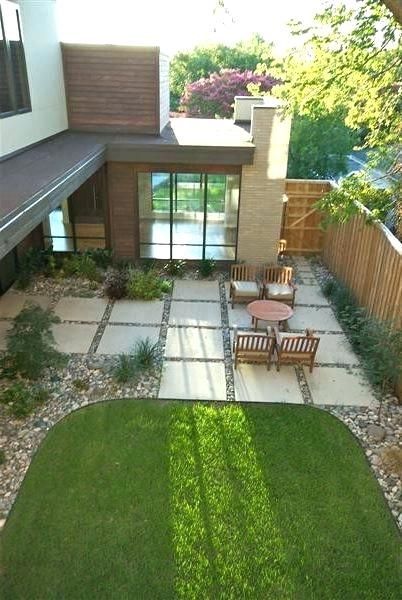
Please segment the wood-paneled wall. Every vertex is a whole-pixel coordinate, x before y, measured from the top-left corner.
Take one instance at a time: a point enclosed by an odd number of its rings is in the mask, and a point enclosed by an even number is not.
[[[331,184],[327,181],[299,180],[293,180],[287,179],[285,187],[285,193],[287,197],[287,202],[284,201],[281,234],[281,238],[287,240],[287,253],[295,255],[302,254],[317,254],[322,251],[324,235],[320,225],[322,216],[314,207],[315,202],[331,189]]]
[[[159,47],[142,48],[126,46],[62,44],[63,61],[69,123],[69,127],[74,130],[122,132],[129,133],[158,134],[160,130],[160,114]],[[168,81],[164,78],[163,85],[168,85]]]
[[[344,282],[354,294],[360,305],[365,307],[371,315],[383,320],[393,321],[395,327],[402,327],[402,244],[381,224],[366,224],[364,216],[358,215],[346,224],[333,226],[326,232],[324,241],[323,258],[331,272]]]
[[[108,199],[109,213],[110,242],[116,257],[134,259],[138,258],[139,254],[139,247],[138,208],[136,179],[131,163],[126,163],[108,162],[107,167]]]

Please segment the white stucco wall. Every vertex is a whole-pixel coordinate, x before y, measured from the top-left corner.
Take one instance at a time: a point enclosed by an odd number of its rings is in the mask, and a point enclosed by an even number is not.
[[[61,52],[56,23],[56,2],[52,0],[19,0],[25,51],[32,108],[32,112],[0,119],[0,157],[55,134],[67,128],[67,117]]]

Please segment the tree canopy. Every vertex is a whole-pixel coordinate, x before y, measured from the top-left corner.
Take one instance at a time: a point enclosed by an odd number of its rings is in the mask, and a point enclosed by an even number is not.
[[[274,85],[278,84],[278,80],[269,75],[265,74],[258,75],[250,71],[242,71],[235,69],[224,69],[219,73],[213,73],[207,78],[203,78],[193,83],[188,84],[183,95],[181,106],[189,116],[208,118],[231,118],[233,115],[233,109],[234,99],[236,95],[250,95],[247,88],[251,84],[258,85],[259,89],[264,92],[269,92]]]
[[[179,106],[181,97],[185,90],[186,85],[204,78],[208,78],[213,73],[217,73],[224,69],[236,69],[240,71],[255,70],[258,64],[263,63],[268,66],[272,63],[272,44],[267,43],[260,35],[255,34],[248,40],[240,42],[232,47],[224,45],[199,46],[188,52],[179,52],[173,58],[170,65],[170,80],[171,106],[173,110],[177,110]]]

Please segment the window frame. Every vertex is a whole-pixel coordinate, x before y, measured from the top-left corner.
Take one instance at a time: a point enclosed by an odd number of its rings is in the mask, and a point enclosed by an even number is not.
[[[32,108],[30,91],[25,52],[25,48],[21,23],[20,13],[20,9],[19,5],[9,0],[0,0],[0,26],[2,35],[4,42],[5,68],[6,78],[11,102],[13,109],[1,112],[0,106],[0,119],[2,119],[21,114],[32,112]],[[3,14],[3,7],[6,3],[11,4],[15,7],[18,28],[22,49],[23,64],[22,65],[22,76],[26,92],[27,102],[27,106],[22,108],[17,108],[17,103],[16,84],[12,68],[12,64],[10,42],[7,37]]]

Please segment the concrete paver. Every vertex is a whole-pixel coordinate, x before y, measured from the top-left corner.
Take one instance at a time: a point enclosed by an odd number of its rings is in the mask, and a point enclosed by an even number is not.
[[[201,362],[167,361],[164,363],[159,396],[161,398],[201,400],[221,401],[226,400],[226,388],[225,371],[223,363]]]
[[[122,300],[118,300],[114,305],[111,312],[110,322],[137,323],[144,323],[161,324],[164,306],[164,302],[157,300],[152,301]]]
[[[58,324],[53,324],[52,329],[58,350],[65,353],[86,353],[88,352],[97,329],[97,325],[73,323],[62,323]]]
[[[316,334],[320,337],[320,341],[316,356],[316,362],[321,363],[346,364],[347,365],[357,365],[359,361],[349,342],[344,334]]]
[[[30,303],[38,305],[43,309],[47,309],[50,305],[51,299],[45,296],[29,294],[19,294],[9,291],[0,297],[0,318],[15,318],[27,303]]]
[[[207,302],[190,302],[172,301],[169,320],[169,325],[205,326],[221,326],[221,311],[219,303]]]
[[[309,373],[308,368],[304,367],[306,377],[312,396],[314,404],[320,405],[372,406],[376,406],[376,400],[369,385],[365,380],[362,372],[359,368],[349,369],[338,367],[324,367],[314,368],[313,373]]]
[[[186,280],[177,280],[174,282],[173,293],[173,299],[190,300],[202,300],[219,301],[219,285],[218,281],[208,281]]]
[[[222,331],[219,329],[210,329],[185,327],[186,328],[169,328],[168,330],[165,353],[167,357],[195,358],[210,359],[223,359],[223,348]]]
[[[340,325],[329,307],[298,307],[296,306],[294,310],[294,314],[292,318],[288,320],[288,324],[291,331],[294,329],[299,330],[303,330],[307,328],[312,328],[313,330],[330,331],[337,331],[342,332],[342,329]]]
[[[117,355],[123,353],[128,353],[133,350],[137,341],[148,337],[155,344],[158,340],[160,327],[143,326],[107,325],[104,332],[97,350],[97,354],[104,354]]]
[[[311,304],[325,306],[329,306],[328,300],[326,299],[319,286],[313,285],[308,285],[298,284],[296,292],[295,300],[296,308],[298,304]]]
[[[263,365],[257,365],[242,363],[234,370],[234,380],[236,401],[249,402],[281,402],[303,404],[303,398],[300,390],[295,371],[294,366],[282,366],[280,372],[276,371],[275,365],[271,365],[270,371]]]
[[[87,321],[100,322],[108,303],[106,299],[102,298],[89,298],[71,297],[67,296],[60,299],[57,303],[54,310],[55,314],[62,320],[75,321]]]

